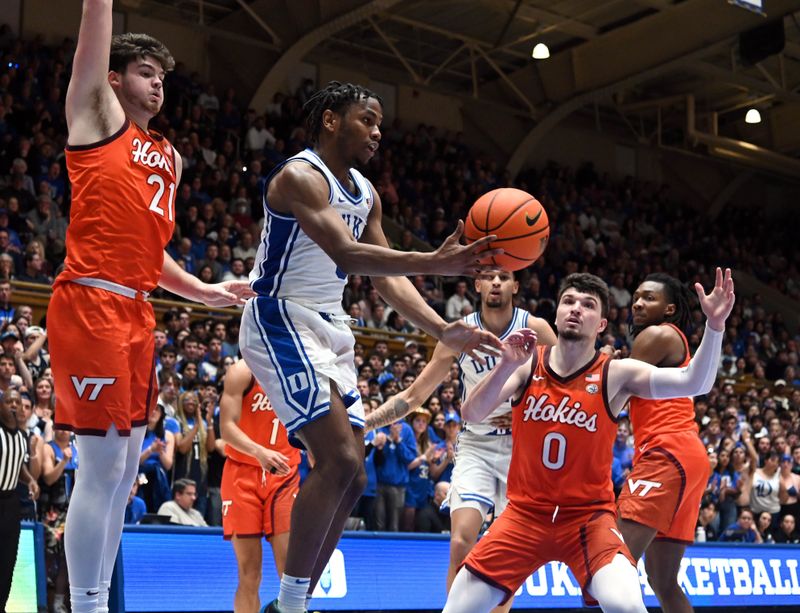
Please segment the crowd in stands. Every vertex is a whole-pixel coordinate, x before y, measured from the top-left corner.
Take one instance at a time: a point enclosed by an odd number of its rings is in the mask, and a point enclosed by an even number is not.
[[[553,163],[513,178],[485,154],[470,149],[458,135],[422,125],[411,129],[394,120],[384,126],[381,150],[365,170],[383,201],[384,215],[400,228],[395,248],[409,250],[419,240],[438,247],[477,196],[495,187],[513,185],[537,195],[550,216],[552,235],[546,255],[521,274],[517,305],[553,322],[558,283],[564,275],[578,271],[594,272],[610,282],[612,300],[608,329],[599,342],[627,354],[631,343],[630,314],[632,290],[650,272],[664,270],[688,283],[698,280],[709,286],[715,264],[747,271],[790,297],[800,299],[800,251],[788,248],[793,225],[764,221],[754,207],[732,209],[713,222],[678,201],[666,186],[600,174],[588,163],[575,170]],[[67,138],[63,104],[75,41],[47,47],[40,38],[22,41],[0,26],[0,57],[0,392],[16,387],[24,398],[19,423],[31,432],[43,493],[36,508],[29,504],[26,513],[48,525],[48,563],[57,590],[63,589],[63,519],[78,457],[69,433],[52,428],[55,397],[47,352],[45,319],[35,321],[32,308],[14,302],[9,280],[51,284],[63,263],[71,197],[63,153]],[[695,403],[699,433],[707,447],[712,470],[697,527],[705,540],[798,542],[796,522],[800,516],[800,372],[797,334],[757,296],[740,296],[728,324],[717,387]],[[244,279],[252,268],[263,217],[262,194],[269,171],[308,145],[301,107],[314,86],[307,81],[293,94],[277,93],[266,109],[247,109],[236,89],[219,93],[179,62],[166,83],[166,107],[151,127],[164,133],[183,157],[183,177],[176,191],[177,231],[168,249],[182,267],[206,281]],[[156,332],[160,408],[151,415],[141,458],[141,475],[128,512],[132,520],[170,505],[194,506],[194,520],[218,525],[221,520],[219,489],[224,455],[219,431],[218,400],[226,369],[237,359],[239,320],[192,319],[189,306],[167,311]],[[457,364],[429,400],[405,421],[368,436],[370,485],[356,512],[369,529],[446,531],[447,515],[438,510],[446,495],[460,423],[461,389]],[[358,383],[367,412],[414,381],[430,356],[412,340],[400,354],[390,354],[388,343],[380,339],[372,345],[356,344]],[[412,325],[382,301],[367,278],[350,276],[342,305],[356,325],[379,329],[396,336],[415,331]],[[470,280],[417,277],[412,282],[430,305],[449,321],[471,312],[477,305]],[[615,446],[614,483],[620,487],[631,469],[633,432],[623,419]],[[689,341],[696,348],[702,329],[702,314],[696,308]]]

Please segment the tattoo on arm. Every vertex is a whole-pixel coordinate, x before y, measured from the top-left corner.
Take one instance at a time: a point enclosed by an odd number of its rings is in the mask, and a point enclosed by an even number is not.
[[[408,403],[401,398],[393,397],[383,406],[377,409],[366,418],[366,423],[365,427],[366,431],[372,430],[389,425],[393,423],[407,415],[410,408]]]

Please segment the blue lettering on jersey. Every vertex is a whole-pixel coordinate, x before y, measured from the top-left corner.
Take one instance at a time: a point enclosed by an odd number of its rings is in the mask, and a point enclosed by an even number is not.
[[[485,356],[486,364],[482,364],[474,359],[470,358],[470,362],[472,363],[474,370],[475,374],[479,374],[490,371],[495,367],[496,363],[496,357],[492,356]]]
[[[342,218],[350,230],[353,236],[358,241],[363,231],[363,220],[357,216],[349,214],[342,214]]]

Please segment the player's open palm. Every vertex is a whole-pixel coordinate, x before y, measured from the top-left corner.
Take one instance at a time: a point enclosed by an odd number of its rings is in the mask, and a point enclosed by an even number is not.
[[[495,335],[488,331],[467,324],[462,320],[457,320],[445,326],[440,340],[451,349],[459,353],[464,353],[484,365],[486,360],[477,352],[497,356],[504,345]]]
[[[460,240],[464,230],[463,221],[459,220],[455,230],[433,254],[436,264],[436,274],[443,275],[473,275],[479,272],[495,269],[496,265],[481,264],[481,260],[496,255],[504,253],[502,249],[487,250],[488,244],[497,237],[493,235],[482,238],[468,245],[461,245]]]
[[[717,267],[716,272],[715,286],[709,294],[705,294],[704,289],[700,283],[695,283],[695,288],[702,309],[707,318],[708,325],[714,330],[721,331],[725,330],[725,322],[733,307],[735,300],[734,285],[730,269],[726,268],[724,274],[721,268]]]
[[[524,363],[528,360],[535,349],[537,340],[537,333],[533,330],[528,328],[524,328],[513,332],[504,340],[501,357],[503,361],[510,364],[519,365]]]
[[[255,293],[251,288],[248,281],[228,281],[214,284],[209,284],[204,287],[203,303],[209,306],[219,307],[236,306],[240,306],[244,304],[248,298],[255,297]]]

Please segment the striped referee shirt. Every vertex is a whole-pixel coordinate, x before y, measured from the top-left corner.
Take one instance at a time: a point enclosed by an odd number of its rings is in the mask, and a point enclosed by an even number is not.
[[[21,468],[26,458],[28,450],[27,441],[25,435],[20,429],[16,428],[12,430],[0,423],[0,492],[9,492],[15,490],[18,483]]]

